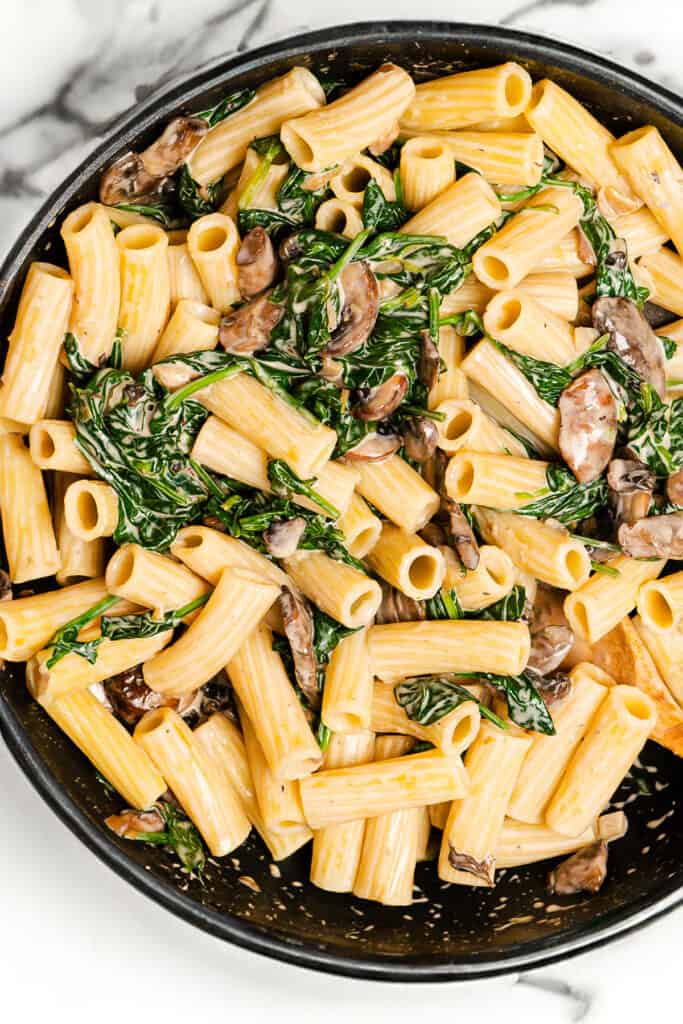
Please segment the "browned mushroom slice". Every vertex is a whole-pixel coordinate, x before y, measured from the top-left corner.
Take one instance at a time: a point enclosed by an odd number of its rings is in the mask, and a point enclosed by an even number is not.
[[[608,348],[616,353],[646,381],[650,383],[662,399],[665,393],[665,368],[663,347],[643,314],[631,300],[620,297],[601,297],[593,304],[592,313],[594,326],[601,333],[609,333]]]
[[[238,270],[238,282],[241,295],[246,298],[252,298],[260,293],[273,284],[278,271],[278,262],[273,245],[266,231],[262,227],[258,226],[249,231],[242,240],[236,259]]]
[[[550,871],[548,878],[548,889],[550,893],[558,895],[571,895],[581,892],[597,893],[606,879],[608,852],[607,842],[599,840],[579,850]]]
[[[149,688],[144,681],[140,667],[137,666],[111,677],[104,681],[104,693],[110,704],[115,715],[128,725],[135,726],[147,711],[163,707],[171,707],[176,708],[178,704],[178,698],[167,697]]]
[[[109,206],[144,198],[152,199],[162,194],[168,183],[167,177],[156,177],[147,171],[139,154],[132,152],[128,152],[118,159],[103,172],[99,185],[99,196],[102,203]]]
[[[375,618],[376,624],[381,624],[416,621],[424,620],[426,616],[424,603],[407,596],[397,589],[393,587],[385,581],[380,581],[382,592],[382,601]]]
[[[607,478],[611,500],[617,522],[632,524],[648,515],[655,485],[655,477],[645,464],[637,460],[614,459],[610,462]]]
[[[345,453],[344,458],[348,461],[363,461],[376,463],[386,460],[400,449],[403,440],[397,435],[392,433],[385,434],[378,432],[370,432],[361,441]]]
[[[0,602],[8,601],[12,599],[12,585],[10,577],[4,570],[0,570]]]
[[[437,447],[438,439],[438,431],[434,422],[428,418],[424,417],[410,417],[404,421],[402,428],[403,444],[407,457],[418,463],[424,463],[432,457]]]
[[[568,625],[547,625],[531,633],[531,647],[527,667],[537,672],[542,676],[548,675],[560,666],[571,649],[574,643],[574,633]]]
[[[625,554],[637,558],[670,558],[679,559],[683,558],[683,512],[679,512],[645,518],[631,525],[623,523],[618,532],[618,540]]]
[[[451,498],[443,498],[442,506],[448,517],[448,532],[449,542],[454,548],[463,565],[467,570],[472,571],[476,569],[479,563],[479,550],[476,538],[470,525],[459,504]]]
[[[529,678],[542,698],[547,707],[550,708],[568,696],[572,688],[570,677],[566,672],[556,670],[547,675],[541,675],[527,666],[525,670],[525,676]]]
[[[366,261],[356,261],[348,264],[339,275],[339,282],[342,298],[341,312],[338,325],[325,349],[326,354],[336,357],[349,354],[361,347],[370,335],[375,325],[379,308],[379,289],[377,280]]]
[[[445,474],[448,463],[448,457],[442,449],[437,448],[433,455],[422,467],[422,475],[425,480],[437,494],[442,495],[444,492],[444,484]]]
[[[493,886],[494,882],[495,860],[493,856],[489,854],[480,861],[470,855],[458,851],[449,843],[448,860],[451,867],[455,870],[470,874],[481,880],[486,886]]]
[[[274,520],[264,532],[263,539],[269,554],[276,558],[287,558],[294,554],[297,549],[302,536],[306,528],[306,520],[299,516],[290,519]]]
[[[677,505],[683,505],[683,470],[680,470],[670,475],[667,480],[666,489],[667,496],[670,502]]]
[[[358,388],[350,394],[350,412],[356,418],[366,421],[379,421],[387,418],[398,408],[407,392],[409,384],[407,375],[400,370],[378,386],[370,388]]]
[[[321,697],[317,680],[317,661],[314,648],[314,620],[308,603],[304,597],[290,588],[282,586],[279,600],[279,605],[283,621],[284,630],[291,649],[297,681],[312,708],[317,709],[320,705]]]
[[[335,360],[326,354],[321,355],[321,367],[318,375],[324,379],[341,387],[343,386],[343,364]]]
[[[203,118],[193,117],[177,117],[170,122],[162,134],[156,141],[140,154],[145,170],[151,175],[158,177],[169,176],[179,169],[196,147],[208,130],[208,124]]]
[[[420,355],[417,370],[418,379],[429,392],[435,384],[438,378],[440,369],[440,358],[438,349],[428,331],[421,331],[421,338]]]
[[[436,547],[448,544],[448,538],[445,530],[438,522],[432,521],[421,530],[419,535],[428,543]]]
[[[580,483],[590,482],[598,478],[611,458],[616,440],[618,415],[616,401],[606,380],[599,370],[593,369],[580,375],[562,392],[559,403],[560,419],[559,446],[561,454]]]
[[[155,809],[143,811],[127,809],[116,815],[111,815],[104,820],[107,827],[120,837],[128,839],[134,839],[142,833],[163,832],[165,828],[165,822],[160,812]]]
[[[279,322],[284,312],[284,307],[271,302],[269,297],[272,292],[267,292],[242,306],[234,312],[223,316],[220,323],[218,339],[227,352],[244,355],[267,348],[271,332]]]

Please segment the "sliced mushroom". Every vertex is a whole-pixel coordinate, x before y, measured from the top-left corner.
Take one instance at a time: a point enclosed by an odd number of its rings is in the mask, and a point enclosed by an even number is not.
[[[417,416],[406,419],[403,423],[402,430],[403,444],[407,457],[421,464],[430,459],[436,450],[439,436],[437,427],[432,420],[424,416]]]
[[[340,387],[343,387],[343,364],[335,360],[324,353],[321,357],[321,367],[318,375],[324,379]]]
[[[531,649],[526,668],[533,670],[542,676],[547,676],[560,666],[571,649],[574,642],[574,633],[568,625],[547,625],[531,633]]]
[[[160,812],[154,808],[150,810],[142,811],[127,809],[123,811],[118,815],[111,815],[105,819],[105,823],[109,829],[121,838],[134,839],[142,833],[161,832],[165,831],[165,822]]]
[[[249,299],[259,294],[272,285],[276,277],[278,269],[278,263],[276,254],[270,238],[265,230],[258,226],[249,231],[242,240],[236,259],[238,270],[238,283],[240,292],[242,296]]]
[[[683,469],[670,475],[667,480],[666,489],[667,497],[672,504],[683,505]]]
[[[455,550],[465,569],[472,571],[476,569],[479,563],[479,550],[477,540],[471,527],[459,504],[451,498],[443,498],[442,507],[447,515],[447,529],[449,542]]]
[[[354,390],[350,396],[350,412],[356,418],[366,421],[378,421],[388,418],[400,405],[407,392],[409,384],[408,377],[402,370],[393,375],[381,384],[371,388],[364,387]]]
[[[279,246],[278,253],[279,257],[283,262],[287,262],[298,257],[303,251],[300,237],[297,232],[284,238]]]
[[[217,712],[232,714],[233,708],[233,692],[225,671],[221,672],[208,682],[193,694],[189,694],[179,699],[177,711],[194,729]]]
[[[562,393],[559,401],[560,421],[559,446],[561,454],[580,483],[587,483],[598,478],[610,460],[616,443],[618,414],[616,401],[604,376],[595,368],[579,375]]]
[[[271,302],[269,291],[245,304],[235,311],[222,317],[218,335],[219,341],[226,351],[235,354],[247,354],[267,348],[270,341],[270,333],[279,322],[284,312],[284,306]]]
[[[665,393],[665,368],[663,348],[644,315],[631,300],[621,297],[601,297],[593,304],[592,313],[594,326],[601,334],[609,332],[608,348],[616,353],[646,381],[650,383],[662,399]]]
[[[137,666],[104,680],[104,693],[112,708],[114,715],[130,726],[135,726],[147,711],[163,707],[177,708],[178,698],[167,697],[149,688],[143,679],[141,667]]]
[[[373,156],[380,156],[389,149],[399,136],[399,123],[397,119],[374,143],[368,146],[368,152]]]
[[[202,117],[176,117],[171,121],[158,139],[140,154],[145,170],[151,175],[158,177],[168,176],[176,172],[187,159],[208,131],[209,125]]]
[[[648,515],[655,486],[656,478],[646,465],[638,460],[614,459],[610,462],[607,479],[610,490],[610,498],[618,523],[632,524]]]
[[[476,876],[485,886],[494,886],[495,858],[490,854],[486,855],[482,860],[478,860],[469,854],[459,852],[449,842],[448,857],[449,865],[455,870]]]
[[[303,596],[289,587],[283,586],[279,598],[279,605],[283,621],[284,631],[291,648],[297,681],[312,708],[316,709],[320,706],[321,698],[317,680],[317,660],[314,648],[314,620],[309,604]]]
[[[342,297],[342,303],[340,317],[331,339],[325,347],[326,354],[336,357],[349,354],[361,347],[370,335],[375,325],[379,309],[379,289],[377,280],[366,261],[355,261],[350,263],[340,272],[339,281]]]
[[[391,433],[382,433],[377,431],[369,433],[357,444],[345,453],[344,458],[348,461],[364,461],[376,463],[384,461],[400,449],[402,442],[401,436]]]
[[[420,355],[417,370],[418,379],[425,387],[429,392],[433,387],[438,379],[440,368],[440,358],[438,349],[430,335],[429,331],[421,331]]]
[[[535,594],[530,622],[530,631],[535,632],[540,632],[548,626],[555,625],[568,626],[568,621],[564,612],[564,601],[567,593],[546,584],[539,583]]]
[[[8,601],[12,599],[12,585],[10,576],[4,570],[0,570],[0,602]]]
[[[375,618],[376,624],[381,624],[416,621],[424,620],[426,616],[424,603],[407,596],[397,589],[393,587],[385,581],[380,581],[382,592],[382,601]]]
[[[605,880],[607,871],[608,845],[603,839],[582,848],[565,860],[550,872],[548,878],[548,889],[550,893],[558,895],[571,895],[581,892],[597,893]]]
[[[444,491],[444,483],[445,475],[448,463],[448,457],[442,449],[437,448],[433,455],[422,467],[422,475],[425,480],[437,494],[443,495]]]
[[[683,558],[683,512],[662,515],[645,518],[631,525],[625,523],[618,529],[618,540],[625,554],[637,558],[668,558],[679,559]]]
[[[528,676],[548,708],[550,708],[568,696],[572,688],[570,677],[566,672],[555,671],[547,675],[541,675],[529,667],[525,668],[525,676]]]
[[[99,198],[103,204],[111,206],[130,201],[157,198],[168,188],[168,177],[155,177],[148,173],[139,154],[129,151],[113,163],[102,174],[99,185]]]
[[[320,190],[328,184],[332,178],[339,174],[339,166],[335,165],[321,171],[307,174],[304,177],[301,185],[302,191],[312,192]]]
[[[276,558],[287,558],[294,554],[297,549],[302,536],[306,528],[306,520],[302,517],[298,516],[290,519],[282,519],[274,520],[264,532],[263,539],[269,554]]]
[[[437,522],[431,520],[420,532],[420,536],[428,543],[436,547],[448,545],[448,537],[445,529]]]

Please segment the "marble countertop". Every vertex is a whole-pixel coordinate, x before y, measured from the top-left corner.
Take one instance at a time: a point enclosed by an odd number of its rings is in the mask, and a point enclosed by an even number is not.
[[[553,967],[492,982],[390,987],[303,972],[224,945],[177,920],[133,890],[93,858],[37,797],[0,743],[0,815],[5,823],[0,851],[0,894],[4,921],[0,934],[0,982],[5,1007],[30,1005],[30,1019],[109,1022],[134,1013],[137,1020],[186,1019],[248,1012],[258,1020],[271,1010],[284,1022],[363,1020],[411,1021],[428,1004],[431,1013],[470,1014],[487,1024],[505,1013],[528,1022],[630,1024],[648,1014],[672,1014],[671,969],[680,958],[683,908],[614,944]],[[0,63],[0,256],[4,254],[33,211],[90,150],[112,118],[164,82],[220,57],[312,28],[343,22],[415,17],[416,5],[405,0],[347,0],[339,6],[324,0],[74,0],[25,0],[3,5],[3,59]],[[427,18],[496,23],[525,28],[605,53],[676,90],[683,90],[680,44],[683,8],[676,0],[592,0],[423,0],[418,9]]]

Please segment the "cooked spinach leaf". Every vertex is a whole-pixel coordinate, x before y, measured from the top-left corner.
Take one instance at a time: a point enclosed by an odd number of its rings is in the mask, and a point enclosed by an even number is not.
[[[178,201],[182,209],[192,221],[214,212],[219,182],[206,186],[207,199],[202,195],[200,185],[193,179],[188,165],[184,164],[179,172],[177,190]]]
[[[632,412],[625,441],[627,447],[634,457],[641,460],[658,476],[667,476],[683,466],[683,398],[675,399],[669,403],[663,402],[649,384],[641,383],[640,400]]]
[[[206,863],[206,856],[200,834],[192,822],[176,807],[165,801],[160,801],[154,806],[162,817],[165,827],[163,831],[153,832],[140,832],[130,836],[133,840],[154,845],[168,846],[177,855],[183,868],[190,873],[201,877]]]
[[[95,663],[97,656],[97,648],[101,642],[101,637],[88,641],[78,641],[78,635],[83,629],[119,601],[119,597],[108,595],[56,631],[52,638],[46,646],[53,650],[46,663],[47,669],[51,669],[63,658],[72,652],[85,658],[91,665]]]
[[[478,678],[489,682],[503,693],[506,699],[510,719],[521,728],[549,735],[555,735],[555,729],[552,717],[543,699],[536,689],[530,677],[524,672],[519,677],[480,673]]]
[[[433,598],[424,601],[427,620],[446,620],[451,619],[455,620],[464,618],[465,614],[460,604],[456,589],[441,589]]]
[[[206,603],[210,596],[209,592],[178,609],[167,612],[158,617],[151,611],[120,616],[103,616],[101,626],[101,635],[111,640],[134,639],[148,638],[173,629],[180,625],[185,617]]]
[[[303,480],[298,477],[283,460],[272,460],[268,466],[268,476],[274,495],[287,498],[297,494],[304,496],[313,502],[329,516],[334,519],[340,518],[340,511],[315,490],[311,485],[316,479]]]
[[[524,586],[516,585],[505,597],[478,612],[472,613],[472,617],[481,619],[501,621],[518,621],[523,617],[526,601],[526,591]]]
[[[154,203],[149,202],[147,203],[120,203],[116,204],[116,208],[127,212],[136,213],[154,220],[161,224],[164,228],[168,229],[179,226],[180,220],[177,211],[171,203],[161,201]]]
[[[255,97],[255,91],[249,88],[245,88],[231,93],[214,106],[198,113],[192,116],[201,118],[208,122],[209,126],[213,127],[248,104]]]
[[[607,504],[608,494],[607,481],[602,477],[588,483],[580,484],[567,468],[552,463],[548,468],[546,476],[548,486],[536,495],[530,495],[534,500],[515,510],[517,514],[542,519],[554,518],[565,525],[590,517],[599,509]]]
[[[502,729],[507,729],[506,723],[498,716],[478,700],[469,690],[455,682],[449,676],[422,676],[406,680],[394,686],[394,696],[397,703],[403,708],[410,719],[424,726],[429,726],[440,720],[466,702],[473,702],[478,705],[481,716],[489,720]]]
[[[369,181],[364,193],[362,209],[362,219],[364,227],[370,227],[377,231],[395,231],[399,228],[408,220],[410,215],[400,196],[400,178],[396,175],[399,186],[397,193],[397,198],[394,202],[387,199],[377,181],[373,179]]]

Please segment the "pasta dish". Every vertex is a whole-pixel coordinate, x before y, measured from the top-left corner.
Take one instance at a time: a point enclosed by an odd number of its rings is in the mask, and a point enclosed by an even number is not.
[[[105,822],[122,839],[158,845],[191,875],[238,849],[254,828],[276,862],[311,844],[310,882],[323,889],[399,907],[412,903],[416,863],[429,860],[444,884],[491,887],[504,869],[548,860],[552,893],[596,892],[608,874],[608,845],[625,834],[628,819],[609,802],[649,738],[683,757],[683,550],[683,318],[683,183],[683,170],[657,128],[644,125],[618,139],[563,87],[510,62],[418,83],[402,67],[385,63],[358,84],[327,79],[299,66],[257,88],[236,90],[210,109],[176,118],[144,148],[122,154],[101,176],[98,198],[71,211],[59,227],[64,251],[31,264],[22,287],[0,387],[0,510],[7,568],[0,582],[0,659],[25,663],[29,693],[119,798],[120,811]]]

